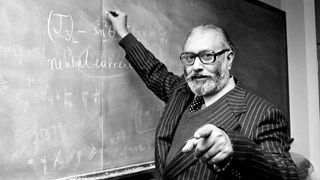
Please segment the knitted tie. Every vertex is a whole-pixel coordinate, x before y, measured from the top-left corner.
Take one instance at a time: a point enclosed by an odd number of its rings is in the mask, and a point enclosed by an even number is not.
[[[201,96],[196,96],[194,100],[192,102],[190,106],[189,112],[191,112],[189,113],[195,112],[201,109],[201,106],[205,103],[203,97]]]

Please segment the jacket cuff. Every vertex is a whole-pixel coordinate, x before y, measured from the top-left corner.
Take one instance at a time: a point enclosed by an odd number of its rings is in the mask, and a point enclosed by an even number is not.
[[[135,44],[139,42],[132,33],[130,33],[128,34],[120,40],[119,45],[125,50],[129,49]]]

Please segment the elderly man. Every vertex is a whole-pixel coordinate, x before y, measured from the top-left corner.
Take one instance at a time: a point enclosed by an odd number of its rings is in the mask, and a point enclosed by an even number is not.
[[[201,180],[222,179],[226,180],[239,179],[252,179],[256,180],[266,179],[270,180],[281,179],[298,179],[296,168],[288,152],[289,148],[289,138],[287,133],[288,123],[281,111],[269,102],[251,93],[234,77],[230,73],[235,54],[234,46],[229,37],[223,29],[213,25],[207,25],[194,28],[185,41],[180,59],[184,65],[184,76],[180,77],[168,72],[164,64],[154,57],[127,29],[127,15],[120,11],[113,11],[106,14],[122,39],[120,43],[126,53],[126,57],[150,90],[167,104],[159,122],[156,132],[155,157],[157,174],[159,179],[179,179],[183,180],[190,179]]]

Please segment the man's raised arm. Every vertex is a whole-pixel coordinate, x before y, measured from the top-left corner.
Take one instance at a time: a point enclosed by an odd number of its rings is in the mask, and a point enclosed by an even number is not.
[[[127,14],[117,10],[107,11],[107,18],[111,21],[114,28],[118,34],[122,38],[119,43],[121,47],[125,50],[126,54],[126,58],[150,90],[162,100],[165,102],[167,102],[172,93],[175,86],[179,81],[183,81],[184,78],[175,75],[167,70],[166,66],[157,59],[149,50],[145,48],[143,44],[138,41],[127,29]]]

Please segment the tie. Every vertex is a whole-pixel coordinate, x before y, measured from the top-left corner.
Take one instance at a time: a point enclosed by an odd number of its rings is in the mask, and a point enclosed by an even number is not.
[[[201,106],[205,103],[203,97],[201,96],[196,96],[194,100],[192,102],[190,106],[189,112],[191,112],[189,113],[195,112],[201,109]]]

